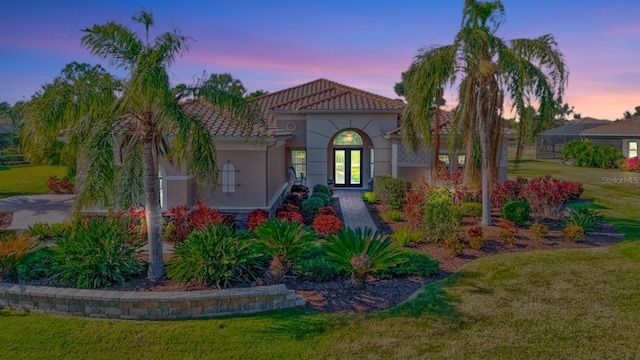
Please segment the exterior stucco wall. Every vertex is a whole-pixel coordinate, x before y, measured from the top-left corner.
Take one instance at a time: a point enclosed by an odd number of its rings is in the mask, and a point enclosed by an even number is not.
[[[272,204],[281,193],[288,182],[286,170],[286,153],[284,143],[282,142],[269,149],[267,159],[268,163],[267,168],[267,175],[266,179],[267,183],[267,189],[266,206],[272,206]]]

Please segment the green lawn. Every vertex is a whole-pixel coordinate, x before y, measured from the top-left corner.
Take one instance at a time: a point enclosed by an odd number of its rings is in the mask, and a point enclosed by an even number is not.
[[[390,311],[371,315],[327,315],[294,310],[245,317],[184,321],[138,322],[73,318],[0,310],[0,358],[154,358],[287,359],[314,358],[363,359],[412,358],[567,359],[635,359],[640,351],[640,285],[640,209],[637,205],[640,195],[640,183],[611,184],[602,178],[635,176],[611,170],[582,169],[550,163],[526,161],[514,175],[536,176],[548,173],[558,177],[583,182],[586,189],[585,196],[593,197],[604,213],[625,235],[626,241],[613,247],[572,250],[553,250],[507,254],[483,258],[468,264],[453,276],[425,287],[416,299]]]
[[[41,166],[22,165],[16,166],[1,167],[0,171],[0,198],[16,195],[33,194],[42,194],[48,191],[46,182],[50,177],[56,175],[59,179],[67,175],[67,168],[62,166],[53,166],[47,165]]]

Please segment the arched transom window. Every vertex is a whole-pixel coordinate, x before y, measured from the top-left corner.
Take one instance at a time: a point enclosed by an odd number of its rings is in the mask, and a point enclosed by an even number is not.
[[[364,144],[361,136],[356,132],[352,130],[345,130],[338,134],[334,140],[333,145],[356,145],[360,146]]]

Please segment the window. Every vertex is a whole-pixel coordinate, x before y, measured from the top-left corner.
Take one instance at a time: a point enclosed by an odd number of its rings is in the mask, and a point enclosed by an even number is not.
[[[374,158],[375,152],[374,148],[370,148],[370,179],[373,179],[374,175],[374,167],[375,163]]]
[[[637,145],[637,141],[629,141],[628,144],[628,158],[637,157],[638,155]]]
[[[466,156],[467,155],[458,155],[458,159],[457,163],[460,165],[464,165],[465,164]]]
[[[229,194],[235,192],[236,183],[235,176],[236,171],[234,165],[228,161],[223,167],[222,172],[222,192]]]
[[[439,154],[439,161],[444,164],[447,165],[451,164],[450,163],[449,160],[449,156],[446,154]]]
[[[338,134],[334,140],[333,145],[363,145],[363,140],[361,136],[356,132],[351,130],[347,130]]]
[[[304,177],[306,173],[306,150],[292,150],[291,154],[292,158],[291,162],[296,174],[296,177]]]

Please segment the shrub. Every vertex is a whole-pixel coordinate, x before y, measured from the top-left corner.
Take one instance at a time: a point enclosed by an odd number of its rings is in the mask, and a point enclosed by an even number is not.
[[[555,215],[560,205],[571,199],[578,199],[583,189],[582,184],[578,182],[571,182],[556,179],[549,175],[531,179],[523,196],[523,200],[527,200],[531,207],[532,213],[537,216],[542,216],[547,217]]]
[[[308,196],[309,192],[309,188],[307,186],[301,185],[292,185],[291,190],[290,188],[290,193],[298,193],[303,195],[301,196]]]
[[[585,236],[585,232],[583,228],[581,226],[575,225],[571,225],[562,229],[562,235],[565,240],[573,242],[579,242],[583,240]]]
[[[514,223],[518,226],[522,226],[528,222],[530,218],[530,207],[528,203],[524,201],[509,201],[504,204],[502,208],[502,217],[505,219]]]
[[[403,209],[406,220],[409,227],[414,230],[419,230],[422,226],[422,222],[425,205],[427,199],[427,195],[431,190],[431,186],[424,182],[422,184],[412,187],[407,193],[403,201],[404,204]]]
[[[283,221],[296,222],[301,224],[305,223],[303,217],[299,212],[291,211],[280,211],[276,217],[277,220]]]
[[[466,216],[470,217],[479,218],[482,216],[482,204],[478,202],[465,202],[460,205],[460,209],[463,215]]]
[[[254,210],[248,214],[247,221],[247,228],[250,232],[251,231],[258,227],[261,223],[268,220],[269,218],[269,214],[266,210],[260,209],[256,209]]]
[[[534,222],[530,227],[529,229],[530,231],[533,235],[536,240],[540,240],[546,237],[548,233],[549,229],[547,225],[542,224],[538,222]]]
[[[409,228],[405,227],[398,227],[391,236],[392,241],[396,246],[405,247],[411,246],[419,243],[422,239],[422,232],[418,230],[413,230]]]
[[[229,227],[219,225],[211,227],[207,227],[191,232],[185,241],[175,246],[174,257],[166,263],[167,276],[173,280],[183,282],[195,281],[206,286],[214,286],[218,288],[228,287],[235,283],[252,281],[256,277],[260,266],[261,255],[255,248],[250,241],[243,239]]]
[[[26,281],[41,279],[45,278],[51,274],[52,265],[55,260],[53,252],[49,247],[43,247],[36,250],[34,250],[24,255],[16,269],[18,278]]]
[[[372,191],[369,191],[362,194],[362,200],[370,204],[376,204],[378,200],[377,197],[376,193]]]
[[[640,172],[640,159],[637,157],[630,157],[632,158],[624,159],[622,162],[621,166],[621,170],[629,172]]]
[[[332,203],[331,202],[330,196],[322,192],[314,192],[311,197],[312,198],[319,198],[323,200],[323,206],[328,206]]]
[[[320,208],[325,207],[325,201],[318,197],[312,197],[302,202],[302,213],[303,217],[308,218],[312,218],[316,216]]]
[[[406,260],[399,264],[380,271],[375,272],[375,276],[382,279],[388,279],[409,276],[416,276],[425,278],[431,276],[437,275],[440,271],[439,266],[439,262],[430,258],[429,254],[420,253],[412,251],[405,251],[402,255]]]
[[[597,210],[587,208],[583,208],[573,209],[570,208],[566,210],[565,216],[563,220],[563,226],[567,227],[570,226],[580,226],[583,230],[586,235],[589,232],[596,226],[599,221],[602,221],[603,217]]]
[[[313,188],[312,196],[318,193],[323,193],[327,195],[330,198],[332,194],[330,190],[326,185],[322,184],[316,184]]]
[[[167,213],[168,221],[163,221],[163,239],[168,242],[175,244],[184,241],[188,235],[190,231],[188,219],[189,209],[187,205],[180,205],[170,208]]]
[[[270,267],[270,271],[273,276],[277,278],[281,277],[288,273],[291,267],[291,261],[301,253],[308,250],[312,243],[316,240],[316,236],[302,224],[294,222],[274,220],[270,220],[262,223],[254,232],[258,240],[264,246],[265,252],[272,257]]]
[[[35,239],[31,238],[25,233],[5,232],[7,233],[0,233],[0,278],[15,276],[15,272],[23,257],[35,246],[37,242]]]
[[[442,243],[445,248],[449,253],[450,254],[454,256],[460,256],[463,252],[465,248],[465,244],[457,237],[453,236],[452,237],[448,237],[443,240]]]
[[[277,214],[284,211],[289,212],[295,212],[300,213],[301,211],[300,207],[295,205],[291,203],[284,203],[282,204],[276,208],[276,214]]]
[[[529,184],[529,180],[523,177],[517,177],[516,180],[508,180],[501,184],[499,183],[496,184],[491,194],[491,201],[493,209],[501,209],[504,203],[508,201],[521,200],[524,198],[527,188]]]
[[[572,159],[574,166],[585,167],[610,168],[614,168],[619,160],[623,158],[622,153],[617,149],[611,146],[591,143],[592,142],[578,140],[574,140],[567,143],[564,148],[562,155],[565,160]]]
[[[403,214],[399,211],[393,210],[389,210],[380,214],[381,219],[385,222],[388,223],[395,222],[399,222],[403,221]]]
[[[189,213],[188,220],[190,228],[197,230],[209,226],[222,225],[229,226],[233,226],[235,217],[231,215],[225,215],[221,212],[219,210],[208,207],[205,203],[203,199],[199,199],[195,209]]]
[[[470,228],[467,232],[469,237],[469,246],[474,249],[478,250],[480,249],[486,244],[487,240],[484,236],[483,233],[483,228],[479,226],[478,226]]]
[[[344,228],[334,234],[328,235],[327,240],[323,247],[328,259],[335,262],[347,270],[351,275],[351,285],[356,288],[360,288],[364,287],[368,275],[375,272],[397,265],[406,260],[402,258],[402,252],[392,244],[390,239],[377,231],[375,232],[368,228],[364,230],[359,229]]]
[[[144,263],[135,256],[136,244],[130,244],[130,234],[125,226],[115,218],[92,218],[79,221],[72,230],[69,237],[57,241],[51,249],[53,258],[49,275],[59,283],[67,283],[78,288],[94,288],[108,286],[114,283],[122,283],[140,274],[144,267]]]
[[[13,218],[14,212],[11,210],[0,210],[0,232],[5,231],[11,226]]]
[[[512,245],[517,241],[516,235],[517,237],[518,230],[516,226],[513,222],[507,220],[503,220],[498,224],[500,228],[499,236],[503,243],[507,245]]]
[[[456,213],[451,192],[446,188],[432,189],[428,194],[428,200],[425,204],[423,218],[423,230],[426,238],[434,242],[447,238],[457,237],[460,226],[460,220]]]
[[[331,206],[327,206],[320,208],[317,215],[330,215],[337,216],[337,214],[333,207]]]
[[[70,194],[74,193],[74,183],[67,177],[58,180],[57,176],[51,176],[47,181],[47,186],[50,191],[56,194]]]
[[[385,174],[378,174],[374,176],[375,190],[381,202],[390,209],[393,210],[401,211],[404,203],[404,199],[411,187],[411,182],[405,179],[399,178],[394,178]]]
[[[283,202],[283,204],[290,204],[296,207],[300,208],[302,203],[304,200],[308,199],[308,195],[301,193],[293,193],[293,192],[288,194],[285,198]]]
[[[302,259],[294,263],[292,270],[295,275],[304,280],[316,282],[330,281],[338,277],[343,273],[340,267],[337,263],[330,261],[322,253],[322,256],[315,257],[307,259]]]
[[[334,233],[343,227],[343,223],[337,216],[333,215],[324,215],[320,214],[315,217],[313,221],[312,226],[316,234],[320,235],[324,235]]]

